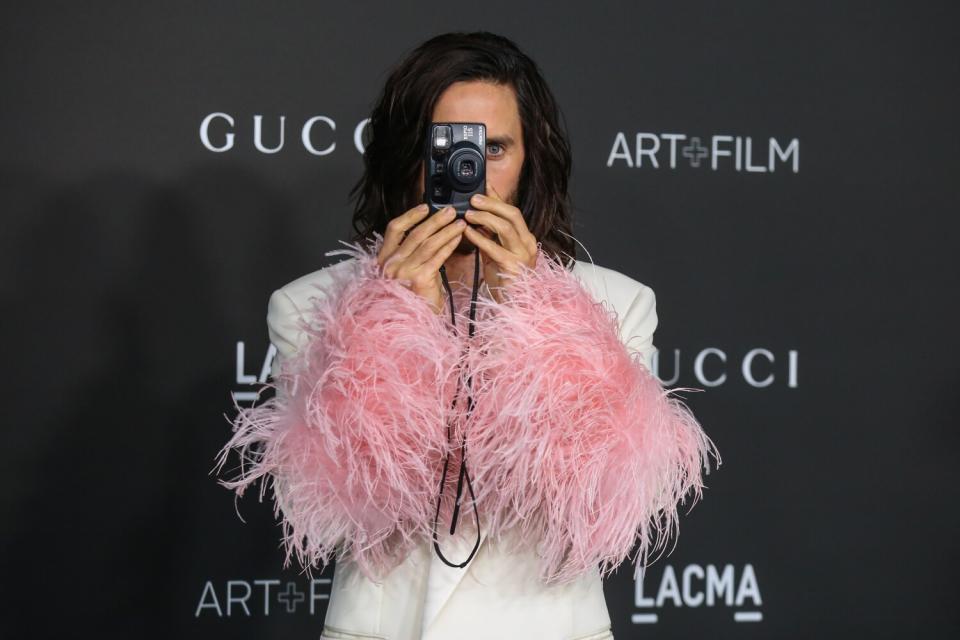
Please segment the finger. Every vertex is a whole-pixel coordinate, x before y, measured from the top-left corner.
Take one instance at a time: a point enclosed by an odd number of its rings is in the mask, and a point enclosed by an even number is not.
[[[422,267],[434,271],[438,271],[460,243],[462,234],[458,234],[445,244],[435,253],[433,257],[423,264]]]
[[[470,210],[466,211],[465,218],[469,222],[478,224],[485,228],[499,238],[501,244],[512,250],[521,247],[518,235],[514,227],[506,220],[486,211],[475,210]]]
[[[397,253],[404,258],[408,257],[428,238],[455,219],[456,213],[454,207],[445,207],[432,215],[426,220],[417,226],[402,240],[400,245],[397,249]]]
[[[426,239],[455,218],[455,210],[451,207],[446,207],[437,211],[426,219],[420,222],[402,238],[399,245],[385,261],[383,266],[385,274],[389,277],[396,277],[397,271],[406,267],[406,261],[409,257],[420,245]]]
[[[492,191],[491,195],[476,194],[472,197],[470,202],[472,207],[476,210],[482,210],[490,212],[508,221],[517,231],[518,237],[525,237],[525,235],[530,233],[521,211],[516,207],[502,200],[493,187],[489,186]]]
[[[517,261],[516,256],[494,241],[486,237],[479,231],[468,226],[464,228],[464,235],[489,257],[489,259],[501,266],[513,263]]]
[[[410,274],[421,271],[446,244],[453,240],[459,242],[466,223],[459,220],[453,223],[449,224],[425,241],[410,255],[405,264],[406,272]]]
[[[388,222],[384,237],[384,241],[378,256],[382,257],[381,266],[386,259],[394,253],[402,241],[406,232],[415,226],[425,218],[429,211],[429,206],[425,203],[409,210]]]

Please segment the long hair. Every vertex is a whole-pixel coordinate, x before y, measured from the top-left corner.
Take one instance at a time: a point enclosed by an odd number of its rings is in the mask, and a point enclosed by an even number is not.
[[[472,33],[456,32],[435,36],[412,51],[392,70],[372,111],[368,131],[369,140],[363,153],[364,173],[350,192],[350,200],[355,200],[353,217],[354,241],[371,239],[375,231],[384,235],[388,221],[420,203],[422,199],[422,185],[416,184],[422,162],[424,142],[436,103],[444,91],[457,81],[486,81],[512,87],[517,98],[525,151],[515,205],[523,212],[528,228],[541,244],[545,253],[569,267],[575,254],[568,187],[572,160],[565,126],[561,122],[562,114],[537,65],[509,39],[492,33],[481,31]]]

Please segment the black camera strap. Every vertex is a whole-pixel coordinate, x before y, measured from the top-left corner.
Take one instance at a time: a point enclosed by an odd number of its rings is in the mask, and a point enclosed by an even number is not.
[[[455,534],[459,518],[463,488],[465,482],[470,495],[475,515],[477,532],[476,542],[468,557],[461,563],[457,564],[448,560],[441,551],[437,534],[437,525],[450,462],[450,455],[448,450],[444,461],[436,512],[432,532],[434,546],[437,554],[446,565],[456,568],[466,567],[476,553],[481,541],[479,514],[471,480],[467,469],[466,452],[466,435],[465,433],[460,448],[460,467],[453,512],[449,531],[451,536]],[[471,339],[475,331],[474,323],[476,310],[476,302],[479,288],[480,268],[479,248],[474,248],[475,266],[469,318],[470,320],[468,334]],[[451,319],[455,331],[456,329],[456,318],[453,295],[444,264],[440,268],[441,279],[448,295]],[[468,389],[472,386],[472,375],[467,378],[468,391],[467,402],[467,416],[473,410],[473,399]],[[452,408],[456,407],[460,389],[460,376],[458,375]],[[451,441],[451,424],[447,421],[447,443]]]

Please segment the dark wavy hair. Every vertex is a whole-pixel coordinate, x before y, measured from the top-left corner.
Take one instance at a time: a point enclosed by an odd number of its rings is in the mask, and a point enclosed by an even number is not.
[[[363,156],[364,173],[350,192],[350,201],[355,200],[353,219],[354,241],[370,241],[375,231],[384,235],[388,221],[420,203],[422,199],[422,187],[417,185],[426,135],[437,100],[451,84],[460,81],[485,81],[511,86],[515,92],[522,124],[525,158],[520,177],[515,204],[523,212],[527,225],[546,253],[569,267],[568,260],[575,256],[568,185],[572,160],[565,126],[561,124],[562,114],[537,65],[509,39],[489,32],[454,32],[435,36],[414,49],[392,70],[372,111],[368,128],[368,139]]]

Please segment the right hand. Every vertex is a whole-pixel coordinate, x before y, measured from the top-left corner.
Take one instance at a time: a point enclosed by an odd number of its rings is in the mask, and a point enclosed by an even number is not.
[[[462,219],[450,224],[455,218],[455,211],[452,206],[441,209],[424,221],[430,208],[424,203],[389,221],[387,226],[383,244],[378,254],[378,264],[382,267],[386,277],[410,281],[409,288],[428,302],[435,313],[442,313],[445,298],[439,270],[460,242],[466,224]]]

